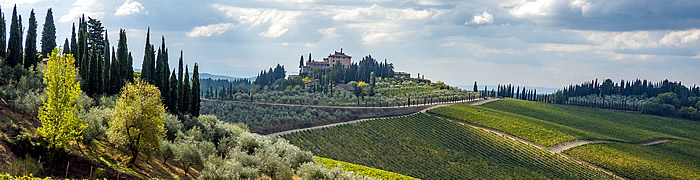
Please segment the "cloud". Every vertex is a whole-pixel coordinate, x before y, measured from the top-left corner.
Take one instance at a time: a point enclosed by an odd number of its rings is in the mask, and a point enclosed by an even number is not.
[[[593,49],[594,48],[590,45],[574,44],[553,44],[549,43],[541,46],[540,50],[545,51],[561,52],[565,52],[569,53],[574,52],[588,51]]]
[[[283,35],[288,31],[290,27],[296,24],[297,17],[303,14],[299,11],[290,11],[265,8],[245,8],[225,5],[217,4],[210,5],[215,9],[225,14],[225,16],[239,20],[241,24],[246,24],[250,26],[249,30],[257,26],[268,25],[267,30],[258,34],[264,37],[271,38],[277,38]]]
[[[345,9],[331,8],[321,13],[324,15],[331,16],[334,21],[346,21],[363,22],[384,20],[393,21],[406,21],[425,20],[439,16],[445,13],[445,10],[431,9],[419,10],[415,9],[385,8],[376,4],[374,4],[369,7],[360,7],[349,9]]]
[[[553,0],[537,0],[535,1],[526,1],[521,4],[517,5],[510,10],[510,14],[518,18],[526,18],[536,16],[549,16],[553,15],[556,10],[562,6],[563,1]]]
[[[316,30],[323,35],[324,35],[325,38],[336,38],[340,36],[336,33],[337,29],[336,27],[332,27],[330,28],[320,29]]]
[[[588,40],[605,48],[612,49],[633,49],[652,48],[675,47],[685,47],[689,45],[696,44],[700,38],[700,29],[689,29],[691,30],[673,31],[633,31],[617,32],[595,31],[576,31],[588,39]]]
[[[11,7],[15,5],[32,4],[34,4],[42,1],[44,0],[1,0],[0,3],[1,6],[2,4],[2,7]]]
[[[123,16],[135,14],[143,12],[145,8],[142,5],[142,4],[134,0],[126,0],[123,4],[116,9],[116,11],[114,15],[119,16]]]
[[[508,10],[509,14],[518,19],[532,22],[543,25],[563,27],[568,29],[591,30],[620,31],[649,30],[666,30],[670,29],[677,30],[696,28],[700,28],[700,16],[696,13],[700,6],[700,1],[672,0],[665,1],[651,0],[617,0],[613,1],[599,0],[537,0],[531,1],[523,0],[518,2],[504,3],[500,8]]]
[[[225,32],[231,29],[235,28],[235,26],[231,23],[222,23],[218,24],[214,24],[203,26],[198,26],[193,29],[189,32],[185,34],[189,37],[210,37],[214,34],[220,35]]]
[[[465,23],[465,25],[475,25],[488,24],[492,24],[494,21],[494,17],[486,11],[485,10],[482,14],[478,14],[473,16],[472,20]]]
[[[71,9],[69,10],[67,14],[63,15],[59,20],[59,22],[63,23],[75,21],[84,14],[87,17],[98,18],[102,18],[104,13],[102,7],[105,5],[97,0],[76,0],[73,4]]]

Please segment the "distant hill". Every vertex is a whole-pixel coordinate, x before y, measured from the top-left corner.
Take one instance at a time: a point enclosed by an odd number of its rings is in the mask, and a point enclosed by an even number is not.
[[[244,78],[228,76],[226,75],[218,75],[207,73],[199,73],[200,79],[205,79],[209,78],[214,79],[220,79],[233,80],[244,79]],[[256,77],[249,77],[245,79],[248,79],[254,81]],[[192,73],[190,73],[190,76],[192,76]]]
[[[219,75],[207,73],[199,73],[200,79],[206,79],[210,78],[215,80],[217,79],[236,80],[240,79],[244,79],[244,78],[228,76],[226,75]],[[249,77],[246,79],[249,79],[251,81],[256,81],[254,80],[258,77],[254,76],[253,77]],[[134,67],[134,72],[141,72],[141,69],[135,68]],[[193,73],[191,72],[189,73],[190,77],[191,77]]]
[[[559,88],[540,87],[538,87],[524,86],[528,89],[536,89],[538,94],[547,94],[556,92]],[[457,87],[462,89],[471,90],[473,89],[473,85],[457,85]],[[488,90],[494,89],[499,85],[485,85],[486,86],[488,87]],[[484,85],[480,85],[477,85],[480,91],[484,89]]]

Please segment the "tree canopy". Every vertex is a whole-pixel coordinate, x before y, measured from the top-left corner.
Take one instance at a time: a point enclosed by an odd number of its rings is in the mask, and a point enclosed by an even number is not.
[[[43,105],[38,116],[43,125],[37,130],[39,134],[49,142],[51,147],[58,148],[64,148],[69,142],[82,138],[79,136],[86,127],[76,115],[76,113],[80,107],[76,102],[81,92],[79,82],[76,81],[77,75],[76,69],[74,65],[75,58],[70,54],[65,54],[59,55],[57,49],[54,49],[51,54],[44,73],[43,81],[46,86],[45,94],[42,98]]]

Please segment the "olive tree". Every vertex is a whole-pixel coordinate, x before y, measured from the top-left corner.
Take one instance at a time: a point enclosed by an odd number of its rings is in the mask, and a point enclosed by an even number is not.
[[[135,84],[130,83],[123,87],[120,96],[115,105],[113,113],[113,119],[108,122],[109,127],[107,134],[109,141],[115,144],[118,148],[123,149],[129,152],[131,156],[129,164],[133,163],[141,152],[148,154],[158,149],[160,146],[161,139],[165,136],[165,130],[163,120],[165,114],[165,110],[161,100],[161,95],[159,91],[155,86],[142,82],[136,82]]]

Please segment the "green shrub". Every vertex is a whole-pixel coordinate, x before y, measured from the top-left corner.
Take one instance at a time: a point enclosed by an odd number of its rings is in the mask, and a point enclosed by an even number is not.
[[[674,106],[669,104],[651,103],[647,103],[642,106],[642,113],[647,114],[664,116],[673,115],[675,111],[675,107]]]
[[[184,131],[183,130],[183,126],[179,119],[174,115],[167,113],[164,117],[164,126],[166,130],[166,139],[171,140],[171,141],[175,139],[178,132]]]
[[[84,123],[88,125],[86,129],[83,130],[82,134],[84,142],[90,142],[94,140],[104,139],[107,130],[106,126],[112,116],[112,108],[106,108],[101,106],[97,106],[89,109],[89,111],[81,110],[79,112],[79,116],[83,121]]]
[[[691,119],[694,118],[696,113],[697,113],[697,109],[696,109],[693,107],[683,107],[679,109],[678,108],[677,114],[678,116]]]
[[[677,108],[681,105],[681,103],[677,95],[678,94],[676,94],[672,92],[666,92],[668,93],[663,93],[658,95],[655,100],[657,102],[655,103],[664,104],[669,104]]]
[[[34,174],[38,174],[43,168],[43,163],[38,160],[34,159],[27,154],[26,153],[24,158],[13,157],[9,163],[4,165],[0,166],[0,170],[8,175],[13,176],[25,176]],[[0,178],[1,180],[6,178]]]

